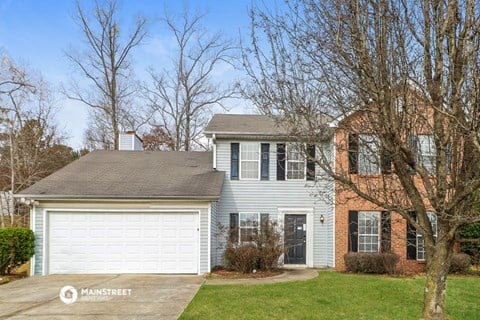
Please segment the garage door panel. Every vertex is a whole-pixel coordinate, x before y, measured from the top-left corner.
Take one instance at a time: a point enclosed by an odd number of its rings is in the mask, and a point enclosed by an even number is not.
[[[101,213],[56,212],[49,214],[49,258],[48,267],[49,273],[198,273],[198,214],[183,213]]]

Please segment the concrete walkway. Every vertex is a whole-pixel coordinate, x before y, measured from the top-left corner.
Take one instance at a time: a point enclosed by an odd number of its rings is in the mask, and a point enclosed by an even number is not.
[[[318,269],[306,269],[286,269],[284,273],[273,277],[263,278],[234,279],[207,279],[205,282],[206,285],[225,285],[262,284],[277,283],[295,281],[299,281],[312,279],[318,276]]]

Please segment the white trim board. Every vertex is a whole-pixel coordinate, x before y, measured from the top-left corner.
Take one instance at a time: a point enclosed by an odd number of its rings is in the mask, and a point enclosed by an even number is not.
[[[306,215],[307,233],[307,239],[306,246],[307,244],[306,253],[306,266],[312,268],[313,268],[313,258],[314,252],[313,247],[314,219],[313,217],[314,213],[314,209],[310,207],[303,208],[299,207],[295,208],[282,208],[278,208],[279,223],[283,231],[285,215],[295,215],[293,214],[302,215]],[[282,236],[283,239],[283,233]]]

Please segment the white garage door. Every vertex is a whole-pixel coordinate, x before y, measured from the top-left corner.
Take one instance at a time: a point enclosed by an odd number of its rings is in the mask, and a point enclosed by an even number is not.
[[[198,273],[198,214],[186,213],[88,213],[57,212],[49,214],[48,267],[49,274],[112,273]]]

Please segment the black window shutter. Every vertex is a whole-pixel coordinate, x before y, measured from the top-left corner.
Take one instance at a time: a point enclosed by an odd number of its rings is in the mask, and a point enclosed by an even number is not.
[[[389,211],[382,211],[381,216],[381,245],[380,252],[391,252],[391,215]]]
[[[445,155],[445,160],[446,172],[449,173],[450,173],[451,164],[452,160],[452,154],[451,156],[452,151],[451,148],[451,144],[449,144],[446,146]]]
[[[421,162],[420,161],[421,156],[419,153],[419,145],[418,138],[417,136],[412,134],[407,137],[407,145],[408,147],[411,151],[413,155],[413,159],[415,163]],[[409,165],[408,169],[410,174],[415,174],[415,172],[414,168]]]
[[[382,148],[380,156],[381,158],[381,173],[384,174],[389,174],[393,171],[391,169],[392,163],[390,154],[384,149]]]
[[[306,170],[307,168],[306,176],[306,180],[310,180],[311,181],[315,180],[315,146],[314,144],[311,144],[307,145],[307,161]]]
[[[269,218],[269,214],[267,213],[261,213],[260,216],[260,230],[263,231],[267,226],[268,228]]]
[[[239,178],[239,143],[231,143],[231,168],[230,179],[233,180],[238,180]]]
[[[352,174],[358,174],[358,153],[359,141],[358,134],[354,133],[350,133],[348,136],[348,145],[349,167],[349,173]]]
[[[239,214],[237,213],[230,213],[230,228],[229,237],[231,242],[234,243],[238,242],[238,238],[239,232],[238,230],[239,226]]]
[[[406,249],[407,259],[410,260],[416,260],[417,256],[416,234],[416,232],[415,228],[411,224],[407,222],[407,234],[406,236],[407,240]],[[410,212],[409,215],[413,218],[411,219],[416,219],[416,215],[415,212]]]
[[[285,180],[285,159],[286,161],[285,152],[285,144],[277,144],[277,171],[276,176],[277,174],[277,180]]]
[[[270,144],[268,143],[262,143],[261,146],[261,180],[269,180],[269,150]]]
[[[358,252],[358,211],[349,211],[348,222],[349,222],[349,226],[348,230],[349,234],[348,237],[349,241],[348,246],[348,251],[351,252]]]

